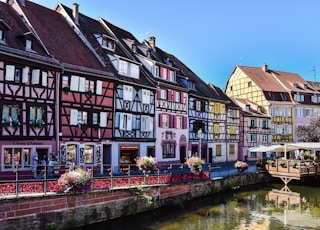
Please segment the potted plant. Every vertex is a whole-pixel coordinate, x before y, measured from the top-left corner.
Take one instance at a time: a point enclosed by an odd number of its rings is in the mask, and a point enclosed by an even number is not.
[[[186,164],[187,164],[191,171],[192,172],[198,172],[202,171],[202,165],[205,164],[204,160],[203,160],[198,157],[191,157],[186,160]]]
[[[245,162],[239,160],[238,159],[235,163],[234,167],[240,172],[244,172],[243,171],[248,169],[248,164]]]
[[[81,169],[83,168],[77,168],[79,169],[71,170],[61,175],[58,181],[58,185],[59,185],[61,191],[68,192],[81,192],[89,190],[92,182],[91,173],[89,170]]]
[[[154,172],[158,171],[158,165],[156,159],[151,156],[145,156],[136,159],[136,164],[143,173]]]

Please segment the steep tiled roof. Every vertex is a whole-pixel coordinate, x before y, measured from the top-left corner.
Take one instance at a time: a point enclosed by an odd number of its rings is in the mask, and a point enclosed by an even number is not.
[[[24,34],[32,34],[28,27],[23,23],[21,19],[12,7],[8,4],[1,2],[0,3],[0,13],[1,17],[0,20],[2,20],[0,23],[1,28],[6,27],[5,25],[9,26],[11,28],[6,28],[5,31],[5,43],[0,43],[0,45],[24,51],[25,47]],[[47,55],[44,49],[34,40],[33,49],[37,54],[43,55]],[[32,36],[33,39],[35,39],[33,35],[29,35],[27,36]]]
[[[314,93],[314,88],[306,81],[300,76],[298,74],[268,69],[265,71],[260,67],[256,67],[238,66],[241,70],[257,84],[263,91],[274,92],[286,92],[290,91],[299,92],[310,93]],[[308,85],[307,89],[303,88],[306,84]],[[298,84],[297,88],[293,87]]]
[[[63,17],[63,16],[56,12],[32,2],[26,0],[25,6],[21,6],[21,8],[44,44],[48,51],[52,55],[57,59],[64,63],[93,69],[98,70],[105,70],[92,53],[84,44],[67,23]]]
[[[94,35],[106,35],[112,38],[116,41],[122,38],[135,38],[130,33],[117,27],[103,19],[100,19],[111,29],[109,30],[102,25],[102,23],[83,14],[79,13],[78,27],[95,51],[101,58],[104,62],[108,70],[113,72],[117,77],[119,79],[137,84],[145,85],[150,85],[150,81],[146,77],[143,72],[140,71],[140,78],[138,79],[132,78],[117,74],[117,71],[112,64],[107,56],[108,55],[117,55],[131,60],[136,61],[132,56],[128,55],[128,51],[121,46],[117,41],[116,48],[114,51],[102,48]],[[61,4],[64,10],[66,11],[70,18],[72,18],[72,9],[69,8]]]
[[[270,116],[262,112],[259,112],[258,109],[259,105],[251,101],[252,100],[237,98],[232,98],[232,101],[237,104],[237,105],[241,107],[242,111],[243,114],[246,115],[253,116],[266,117],[270,117]],[[246,111],[246,106],[249,105],[250,107],[250,111]]]
[[[215,86],[211,83],[208,84],[208,85],[211,89],[211,90],[215,91],[215,93],[219,95],[223,102],[227,103],[229,107],[231,107],[235,109],[240,109],[240,107],[235,103],[234,102],[230,97],[228,97],[222,89],[216,86]]]

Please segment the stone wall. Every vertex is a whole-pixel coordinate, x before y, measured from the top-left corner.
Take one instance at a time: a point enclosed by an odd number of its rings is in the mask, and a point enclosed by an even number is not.
[[[5,230],[14,229],[60,229],[76,227],[98,222],[157,208],[170,204],[176,201],[184,201],[208,195],[225,190],[253,184],[264,183],[266,175],[263,173],[245,173],[230,177],[211,180],[207,180],[169,185],[162,185],[147,187],[138,187],[126,188],[108,191],[94,191],[86,193],[70,194],[50,194],[35,196],[27,196],[11,198],[2,198],[0,201],[0,221],[1,229]]]

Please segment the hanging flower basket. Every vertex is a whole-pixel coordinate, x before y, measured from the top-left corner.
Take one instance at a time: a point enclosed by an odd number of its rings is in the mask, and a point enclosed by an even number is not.
[[[58,184],[60,188],[60,191],[64,191],[65,193],[70,192],[80,192],[87,191],[90,189],[92,181],[91,175],[91,171],[87,170],[81,168],[77,168],[79,169],[71,170],[61,175],[58,181]]]
[[[150,156],[143,156],[145,157],[137,158],[136,160],[136,164],[143,173],[148,173],[157,172],[159,170],[158,165],[156,159]]]
[[[238,172],[242,172],[248,169],[248,164],[246,162],[240,161],[239,160],[237,161],[236,162],[234,166],[238,171]]]
[[[187,164],[191,171],[191,172],[195,173],[193,172],[201,172],[202,170],[202,165],[205,164],[204,160],[202,160],[198,157],[191,157],[186,160],[186,164]]]

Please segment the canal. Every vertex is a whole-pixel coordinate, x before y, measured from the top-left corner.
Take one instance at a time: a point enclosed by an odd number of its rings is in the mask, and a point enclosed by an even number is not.
[[[247,230],[266,229],[275,230],[280,229],[289,230],[313,229],[320,230],[320,189],[319,185],[308,185],[298,182],[289,186],[289,192],[282,191],[283,185],[282,183],[269,184],[265,186],[255,186],[234,190],[187,202],[181,202],[177,201],[172,206],[128,217],[113,220],[81,228],[88,230],[111,230],[116,229],[127,230],[204,230],[208,229],[217,230]]]

